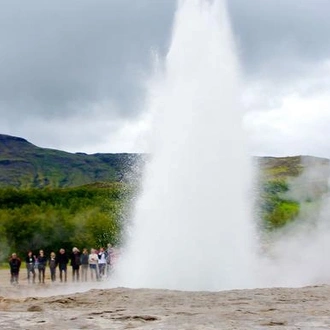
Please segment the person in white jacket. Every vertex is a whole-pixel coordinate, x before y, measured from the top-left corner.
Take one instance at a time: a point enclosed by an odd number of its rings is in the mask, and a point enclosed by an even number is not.
[[[97,281],[99,280],[98,259],[99,261],[98,255],[96,252],[96,250],[92,248],[91,251],[91,253],[89,255],[89,265],[91,272],[91,280],[94,280],[94,274]]]
[[[101,247],[98,254],[98,259],[99,272],[100,278],[105,277],[106,261],[106,254],[103,247]]]

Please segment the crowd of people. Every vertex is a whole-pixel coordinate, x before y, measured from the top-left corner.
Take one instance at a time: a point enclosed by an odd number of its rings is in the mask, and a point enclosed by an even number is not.
[[[32,284],[37,282],[41,283],[45,283],[45,277],[46,269],[49,268],[51,282],[55,282],[58,274],[60,282],[67,282],[68,276],[68,267],[72,266],[72,281],[77,282],[81,281],[86,282],[89,277],[91,281],[99,281],[110,276],[113,263],[114,253],[113,249],[109,243],[106,249],[102,247],[98,250],[92,248],[89,252],[85,247],[81,252],[77,247],[73,247],[72,252],[68,253],[63,247],[57,253],[51,252],[48,258],[42,249],[40,250],[38,255],[34,255],[32,251],[28,251],[25,260],[27,275],[27,281]],[[11,276],[9,281],[13,284],[18,284],[22,259],[18,257],[16,253],[12,253],[9,262]]]

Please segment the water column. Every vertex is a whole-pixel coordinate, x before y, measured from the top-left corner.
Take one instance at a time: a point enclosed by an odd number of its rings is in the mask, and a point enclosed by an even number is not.
[[[152,119],[151,159],[146,168],[142,191],[137,201],[126,247],[116,275],[121,286],[190,290],[215,290],[250,287],[254,285],[255,236],[251,212],[251,188],[252,168],[246,148],[246,140],[242,126],[242,114],[239,103],[239,69],[225,4],[222,0],[188,0],[179,1],[174,23],[171,46],[165,60],[160,63],[150,85],[148,107]]]

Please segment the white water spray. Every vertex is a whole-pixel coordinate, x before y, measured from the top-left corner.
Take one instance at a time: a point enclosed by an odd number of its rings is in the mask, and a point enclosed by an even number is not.
[[[222,0],[188,0],[179,2],[176,15],[171,45],[161,74],[156,77],[151,85],[148,105],[153,117],[153,142],[152,159],[147,166],[142,194],[136,203],[133,230],[117,274],[121,286],[193,290],[218,290],[253,286],[254,246],[255,239],[250,210],[253,201],[249,197],[252,168],[246,151],[244,134],[241,125],[242,114],[239,105],[239,73],[236,56],[225,6]]]

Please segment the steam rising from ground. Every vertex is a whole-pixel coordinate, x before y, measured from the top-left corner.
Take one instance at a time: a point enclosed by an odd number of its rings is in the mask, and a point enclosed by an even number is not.
[[[239,72],[226,11],[223,1],[188,0],[180,2],[176,16],[171,46],[165,62],[158,72],[150,87],[149,111],[153,116],[153,146],[151,162],[147,165],[142,194],[137,202],[133,224],[128,246],[117,274],[121,286],[194,290],[213,290],[248,287],[255,282],[254,268],[255,236],[250,209],[251,201],[249,197],[252,175],[251,166],[245,145],[246,138],[241,127],[242,114],[237,100],[239,93]]]
[[[295,222],[287,226],[270,237],[268,243],[269,252],[265,263],[262,268],[264,283],[265,286],[290,286],[294,287],[315,284],[330,283],[330,264],[329,260],[330,242],[330,196],[329,189],[327,184],[330,173],[329,163],[307,157],[304,157],[304,162],[305,171],[298,177],[291,181],[288,196],[300,203],[300,213]]]

